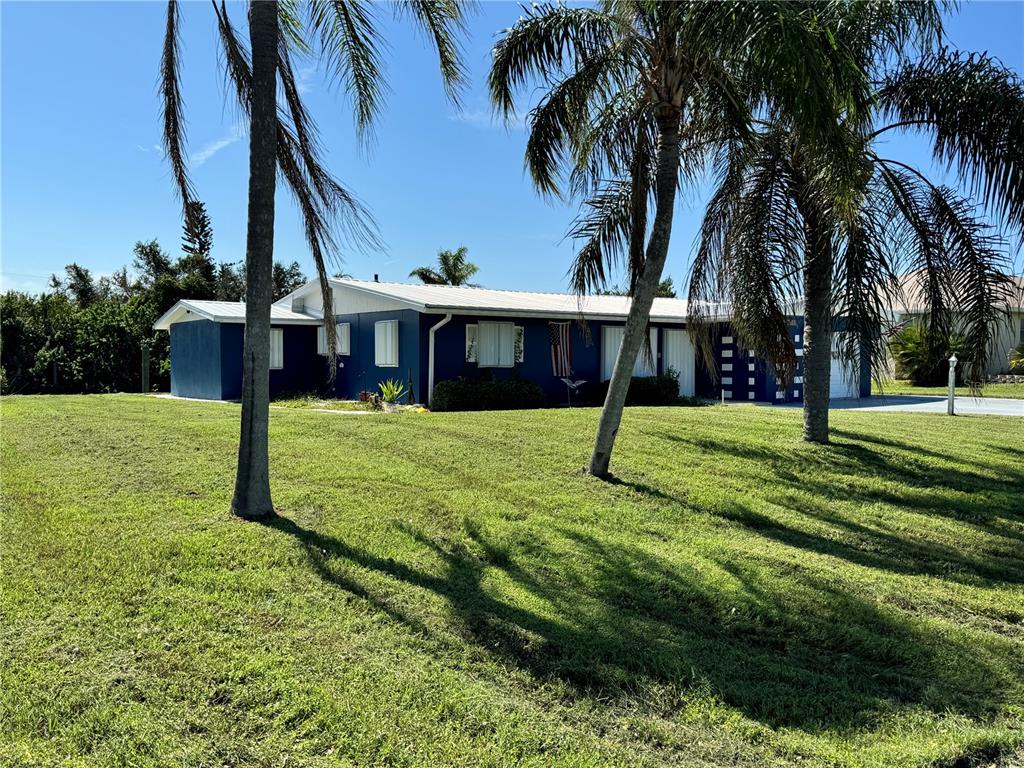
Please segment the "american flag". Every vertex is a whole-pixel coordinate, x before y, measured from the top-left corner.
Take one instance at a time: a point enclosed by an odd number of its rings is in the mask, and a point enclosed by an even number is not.
[[[569,377],[572,373],[572,359],[570,339],[570,322],[549,322],[548,327],[551,346],[551,356],[553,375],[557,377]]]

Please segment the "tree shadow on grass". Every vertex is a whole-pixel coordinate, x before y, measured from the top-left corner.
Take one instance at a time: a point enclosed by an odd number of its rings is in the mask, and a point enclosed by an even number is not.
[[[857,728],[872,725],[879,713],[910,706],[940,713],[952,710],[977,718],[1000,706],[1007,675],[981,650],[939,631],[931,632],[897,612],[853,594],[791,563],[754,561],[736,554],[709,558],[703,566],[671,561],[622,539],[600,539],[579,527],[552,530],[564,555],[554,564],[546,552],[528,553],[494,544],[476,525],[467,524],[459,540],[436,540],[408,527],[400,530],[436,556],[436,566],[421,567],[359,549],[280,516],[265,524],[296,539],[307,551],[321,579],[366,600],[423,634],[431,631],[421,620],[391,606],[387,591],[426,590],[446,600],[455,626],[469,641],[540,678],[562,681],[580,696],[603,700],[629,697],[651,684],[667,690],[663,700],[674,704],[692,687],[708,687],[728,704],[772,727],[792,726],[808,730]],[[354,576],[363,570],[367,580],[386,587],[375,591]]]

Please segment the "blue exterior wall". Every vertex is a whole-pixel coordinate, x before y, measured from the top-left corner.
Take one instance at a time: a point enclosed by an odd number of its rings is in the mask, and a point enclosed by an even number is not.
[[[335,396],[344,399],[356,399],[360,391],[366,390],[377,392],[380,383],[389,379],[396,379],[406,384],[412,376],[414,400],[421,402],[426,399],[425,376],[420,347],[421,325],[425,316],[413,309],[365,313],[336,315],[336,323],[350,323],[350,354],[338,356],[339,365],[336,380]],[[378,367],[375,363],[375,322],[397,319],[399,347],[397,367]],[[314,353],[316,328],[313,332]],[[326,366],[320,356],[322,370]]]
[[[316,354],[316,326],[271,326],[283,330],[283,368],[270,370],[270,391],[271,397],[289,393],[305,393],[319,390],[326,379],[326,364],[323,357]],[[221,323],[222,395],[221,399],[232,400],[241,398],[244,333],[244,325],[240,323]]]
[[[436,333],[435,383],[453,378],[520,378],[538,384],[552,406],[566,403],[566,385],[552,373],[547,320],[478,315],[456,315]],[[340,356],[334,395],[342,399],[355,399],[362,390],[377,391],[380,383],[390,378],[412,383],[415,402],[426,402],[428,383],[429,329],[445,316],[406,310],[340,315],[336,321],[350,323],[350,355]],[[171,328],[171,391],[175,395],[208,399],[238,399],[241,394],[244,327],[241,323],[216,324],[206,320],[175,324]],[[711,326],[711,342],[719,371],[714,377],[697,352],[695,363],[695,395],[717,400],[725,389],[734,401],[792,402],[803,398],[802,356],[794,380],[784,388],[764,361],[741,349],[732,327],[724,322]],[[284,326],[284,366],[270,372],[271,396],[292,392],[322,392],[327,370],[325,358],[316,353],[316,326]],[[512,368],[483,368],[465,361],[465,325],[482,321],[512,322],[524,328],[523,361]],[[588,335],[577,321],[571,321],[570,330],[574,379],[587,381],[579,397],[584,400],[601,382],[601,330],[604,325],[621,327],[621,323],[587,321]],[[399,352],[397,367],[378,367],[375,363],[375,322],[382,320],[398,320]],[[657,372],[664,373],[665,329],[685,327],[677,324],[654,324],[658,329]],[[789,325],[798,351],[803,349],[803,318],[792,317]],[[870,395],[870,371],[865,357],[861,367],[860,396]]]
[[[170,327],[171,382],[171,393],[176,396],[206,399],[222,399],[220,325],[208,320],[198,320],[189,322],[177,323]]]
[[[173,324],[170,329],[171,343],[171,393],[178,396],[220,400],[237,400],[241,396],[244,325],[240,323],[217,323],[207,320]],[[290,392],[306,392],[315,390],[324,379],[325,365],[322,357],[316,355],[316,328],[308,326],[281,326],[283,333],[283,368],[269,371],[271,397]]]

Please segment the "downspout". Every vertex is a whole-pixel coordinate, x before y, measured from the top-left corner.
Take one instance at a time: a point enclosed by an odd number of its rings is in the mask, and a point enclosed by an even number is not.
[[[435,332],[449,322],[452,318],[452,313],[447,313],[444,318],[434,325],[429,330],[428,355],[428,389],[427,406],[431,404],[434,385],[435,351]]]

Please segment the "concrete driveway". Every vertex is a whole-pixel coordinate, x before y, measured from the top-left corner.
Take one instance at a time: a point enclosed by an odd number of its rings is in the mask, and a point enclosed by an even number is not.
[[[947,398],[943,396],[882,395],[859,399],[837,399],[831,401],[830,408],[837,410],[854,410],[888,412],[946,413]],[[955,413],[959,415],[992,415],[1024,417],[1024,399],[1019,399],[959,396],[955,400]],[[794,407],[803,407],[798,403],[793,403]]]

